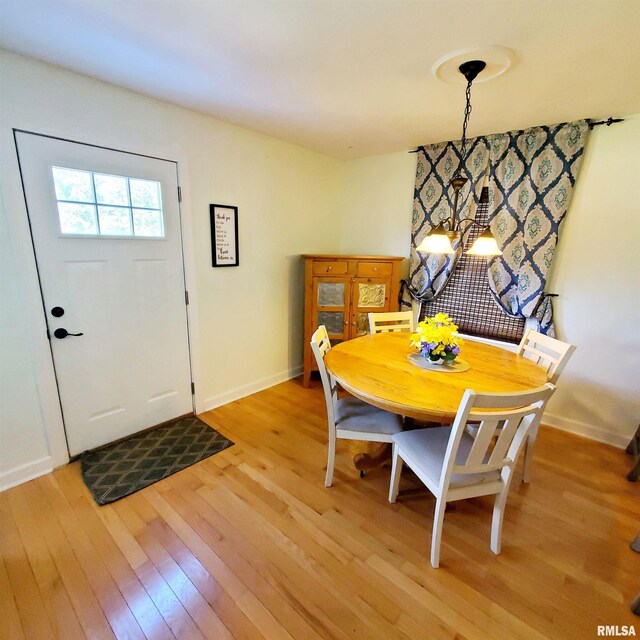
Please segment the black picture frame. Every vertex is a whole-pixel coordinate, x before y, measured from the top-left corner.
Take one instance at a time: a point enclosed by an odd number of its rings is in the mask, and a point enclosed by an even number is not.
[[[230,267],[239,266],[239,248],[238,225],[238,207],[229,205],[217,204],[210,204],[210,220],[212,255],[212,267]]]

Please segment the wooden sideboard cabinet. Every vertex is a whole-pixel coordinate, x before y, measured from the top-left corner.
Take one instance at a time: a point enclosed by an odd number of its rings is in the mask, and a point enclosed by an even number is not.
[[[332,343],[343,341],[368,333],[368,312],[397,311],[402,257],[337,255],[313,255],[305,254],[305,307],[304,330],[304,387],[308,386],[312,371],[318,371],[310,345],[311,336],[319,325],[325,325]]]

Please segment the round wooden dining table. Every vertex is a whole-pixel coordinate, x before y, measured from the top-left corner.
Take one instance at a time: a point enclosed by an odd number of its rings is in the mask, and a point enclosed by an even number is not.
[[[409,356],[417,351],[409,344],[409,333],[389,332],[365,336],[337,344],[331,348],[324,358],[326,366],[342,388],[363,401],[394,413],[424,421],[446,422],[451,424],[466,388],[480,392],[517,392],[542,386],[548,381],[545,370],[530,360],[511,351],[469,339],[465,339],[459,358],[469,363],[468,371],[446,372],[435,367],[426,370],[410,361]]]

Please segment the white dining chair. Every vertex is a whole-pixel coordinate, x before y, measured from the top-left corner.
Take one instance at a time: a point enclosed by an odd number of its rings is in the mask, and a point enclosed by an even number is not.
[[[527,329],[524,334],[518,347],[517,353],[532,360],[545,369],[548,381],[555,384],[575,350],[576,346],[545,335],[532,329]],[[524,455],[523,482],[530,483],[534,447],[538,432],[538,427],[531,430],[526,443]]]
[[[407,431],[394,435],[389,502],[396,502],[403,463],[406,463],[436,498],[430,560],[434,569],[439,566],[440,546],[446,502],[486,495],[496,495],[493,512],[490,549],[496,554],[500,553],[502,524],[508,492],[518,455],[530,431],[538,426],[544,407],[556,388],[550,382],[544,386],[524,393],[483,394],[468,390],[464,393],[453,426]],[[470,421],[479,423],[475,437],[468,434],[464,427]]]
[[[415,332],[414,319],[414,315],[412,311],[405,312],[382,312],[376,313],[370,312],[368,315],[370,331],[371,334],[389,332]]]
[[[321,325],[313,334],[311,340],[311,347],[317,362],[323,386],[327,410],[328,426],[328,457],[325,486],[330,487],[332,483],[335,458],[336,438],[387,443],[391,443],[394,435],[402,431],[403,422],[401,417],[368,404],[354,397],[338,398],[338,386],[335,379],[326,368],[324,358],[331,346],[325,326]]]
[[[517,353],[533,360],[540,366],[546,369],[548,381],[555,384],[576,348],[575,346],[545,335],[532,329],[528,329],[524,334],[518,348]]]

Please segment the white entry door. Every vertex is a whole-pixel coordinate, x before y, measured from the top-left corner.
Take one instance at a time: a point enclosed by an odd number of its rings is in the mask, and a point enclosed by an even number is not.
[[[193,411],[176,163],[22,132],[15,133],[44,306],[70,454],[75,455]]]

